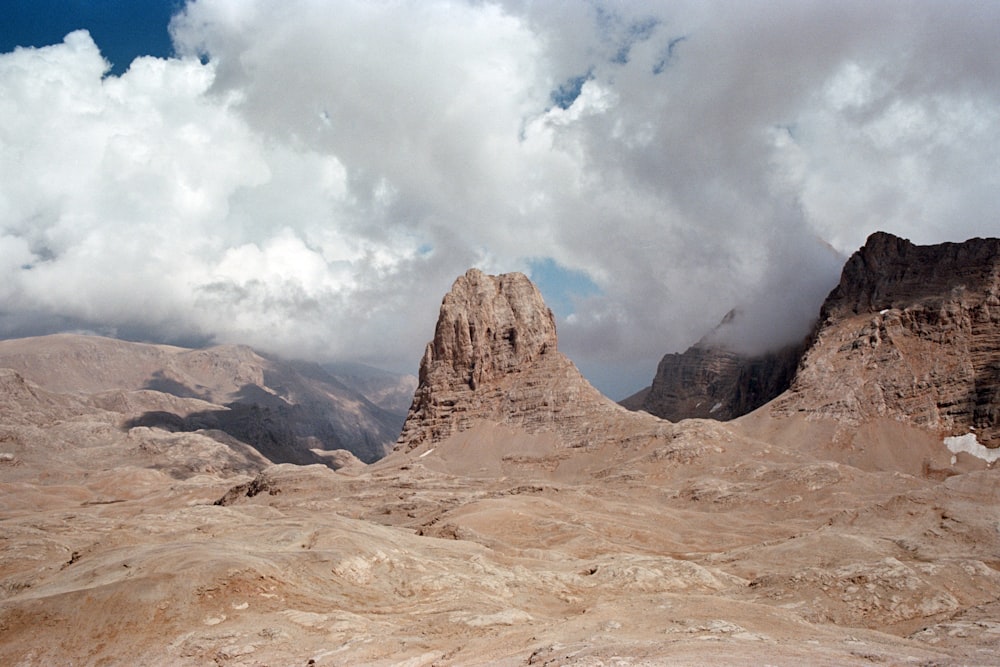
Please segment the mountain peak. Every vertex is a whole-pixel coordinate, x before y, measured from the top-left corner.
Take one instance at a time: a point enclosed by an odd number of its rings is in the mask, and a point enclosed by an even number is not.
[[[885,232],[876,232],[869,236],[864,246],[852,255],[844,266],[839,284],[829,296],[824,306],[822,316],[829,317],[837,314],[875,312],[890,308],[905,308],[919,302],[925,303],[951,298],[953,290],[966,291],[977,294],[988,292],[996,281],[1000,258],[1000,238],[975,238],[959,243],[951,242],[922,246]]]
[[[419,385],[397,446],[409,449],[426,442],[436,442],[467,429],[480,420],[519,426],[529,431],[559,431],[566,444],[577,445],[575,433],[582,428],[581,422],[610,410],[618,413],[621,409],[594,389],[582,376],[570,360],[559,352],[554,317],[535,285],[521,272],[492,276],[472,268],[457,279],[442,302],[433,340],[427,346],[420,366]]]
[[[477,269],[471,269],[457,279],[443,300],[434,339],[427,349],[421,365],[420,381],[432,380],[453,385],[468,385],[472,390],[558,347],[554,318],[534,284],[522,273],[510,273],[497,276],[487,275]]]

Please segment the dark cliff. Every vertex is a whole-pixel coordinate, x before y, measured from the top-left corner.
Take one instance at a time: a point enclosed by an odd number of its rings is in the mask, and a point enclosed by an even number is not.
[[[770,401],[789,388],[799,360],[805,348],[805,343],[757,355],[744,355],[713,343],[713,334],[709,335],[682,353],[666,354],[660,362],[651,386],[643,392],[622,402],[629,409],[640,409],[662,418],[674,421],[691,418],[707,418],[726,421],[750,412]],[[719,326],[723,326],[735,315],[731,311]]]

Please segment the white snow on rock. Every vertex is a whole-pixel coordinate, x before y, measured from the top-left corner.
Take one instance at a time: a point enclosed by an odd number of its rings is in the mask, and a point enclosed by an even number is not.
[[[979,443],[974,433],[970,433],[960,436],[945,437],[943,443],[954,454],[965,452],[990,463],[1000,460],[1000,448],[994,449],[990,449]]]

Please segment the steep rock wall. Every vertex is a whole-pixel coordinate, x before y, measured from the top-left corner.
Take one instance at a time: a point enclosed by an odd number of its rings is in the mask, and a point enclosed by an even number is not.
[[[421,444],[437,442],[462,431],[483,420],[521,427],[532,433],[544,431],[556,433],[567,446],[586,446],[610,437],[609,423],[627,412],[603,396],[585,380],[570,360],[558,351],[554,318],[536,287],[520,272],[491,277],[473,268],[457,279],[443,300],[433,340],[427,345],[420,367],[419,385],[396,448],[410,449]]]
[[[744,355],[700,341],[682,354],[667,354],[660,362],[651,386],[636,407],[657,416],[674,422],[690,418],[707,418],[726,421],[750,412],[778,396],[789,387],[803,349],[803,346],[789,346],[776,351],[754,356]]]
[[[1000,447],[1000,239],[973,239],[963,242],[919,247],[904,239],[879,231],[847,261],[839,284],[827,298],[815,333],[790,389],[774,406],[775,414],[802,413],[856,423],[874,417],[887,417],[940,431],[944,435],[959,435],[974,431],[982,445]]]

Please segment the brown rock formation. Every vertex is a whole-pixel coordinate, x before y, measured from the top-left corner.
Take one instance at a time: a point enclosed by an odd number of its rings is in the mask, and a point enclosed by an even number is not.
[[[690,418],[704,418],[726,421],[750,412],[778,396],[789,387],[804,346],[797,345],[754,356],[741,354],[714,343],[711,333],[681,354],[667,354],[661,359],[651,386],[642,392],[622,402],[627,408],[644,410],[654,415],[674,422]],[[736,315],[731,311],[719,326],[723,326]]]
[[[572,362],[558,351],[554,318],[536,287],[520,272],[491,277],[473,268],[457,279],[443,300],[433,340],[427,346],[420,367],[419,384],[397,448],[409,449],[426,442],[436,442],[465,430],[481,420],[520,426],[530,432],[557,431],[567,445],[578,446],[592,442],[592,432],[604,415],[621,414],[624,410],[603,396],[584,379]]]
[[[839,285],[831,292],[822,309],[813,343],[804,358],[790,392],[775,405],[776,414],[799,413],[857,423],[876,417],[886,417],[939,431],[943,435],[962,435],[974,429],[981,444],[996,447],[1000,444],[1000,239],[980,239],[920,247],[904,239],[882,232],[873,234],[845,265]]]

